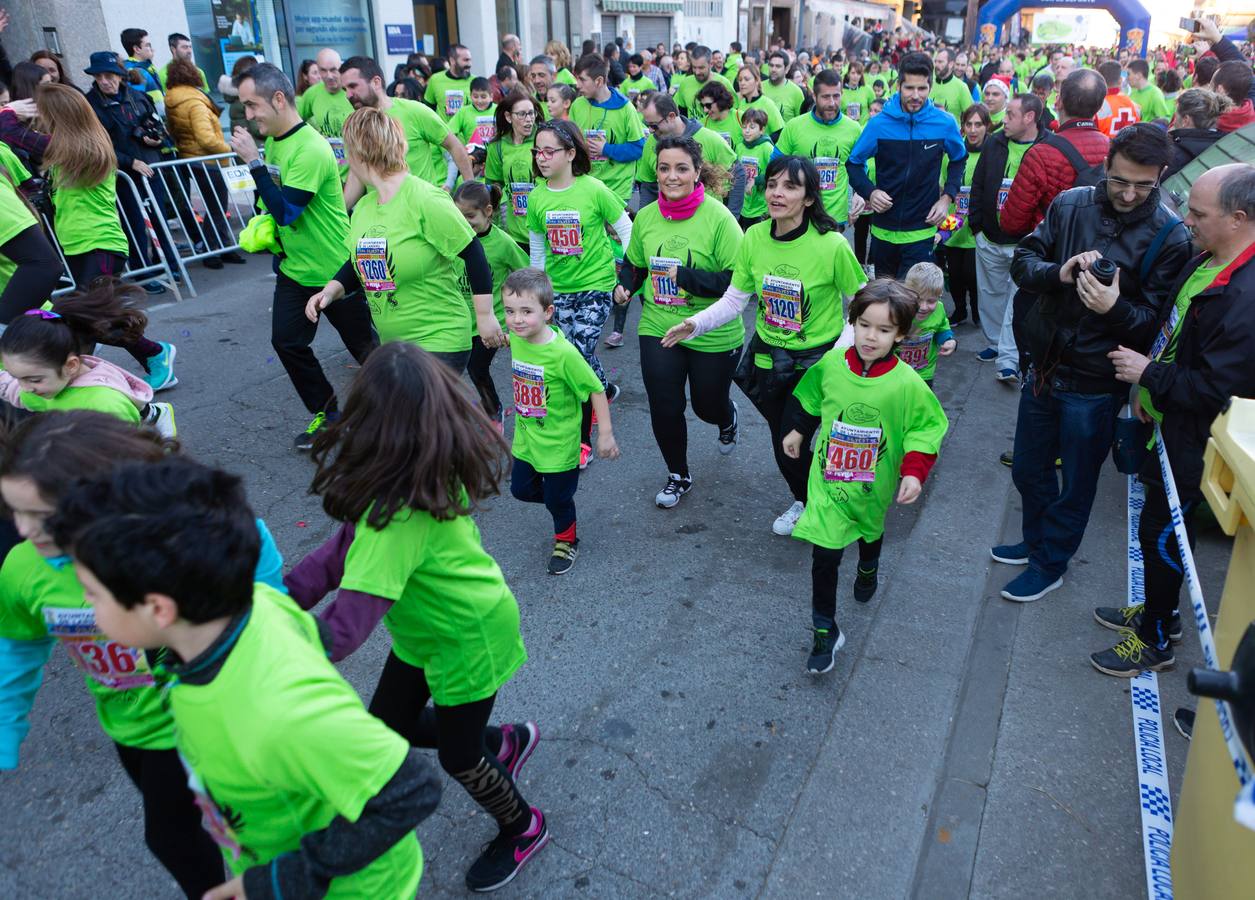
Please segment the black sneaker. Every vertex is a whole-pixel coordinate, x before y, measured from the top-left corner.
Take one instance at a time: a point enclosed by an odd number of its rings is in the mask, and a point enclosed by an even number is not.
[[[859,602],[866,603],[870,601],[876,592],[878,585],[878,561],[866,569],[860,562],[857,568],[856,577],[853,588],[854,599]]]
[[[732,400],[733,414],[734,412],[732,423],[726,428],[720,428],[718,438],[718,450],[723,455],[727,455],[733,452],[737,442],[739,431],[739,406]]]
[[[1162,650],[1145,643],[1133,632],[1126,632],[1123,640],[1111,649],[1090,655],[1091,661],[1094,667],[1101,672],[1117,677],[1134,678],[1146,670],[1161,671],[1172,668],[1176,662],[1170,644]]]
[[[1195,722],[1196,711],[1185,708],[1178,708],[1173,715],[1173,723],[1180,734],[1188,741],[1192,741],[1192,734]]]
[[[1094,610],[1095,620],[1104,627],[1117,631],[1139,631],[1143,619],[1144,603],[1131,606],[1115,607],[1099,607]],[[1173,643],[1180,643],[1183,638],[1182,620],[1178,612],[1174,612],[1168,622],[1167,637]]]
[[[509,883],[529,860],[549,841],[549,834],[543,813],[539,809],[531,807],[532,818],[531,827],[521,835],[512,837],[501,834],[483,846],[479,858],[472,864],[465,878],[466,885],[471,891],[484,893],[496,890]]]
[[[295,448],[299,451],[307,451],[311,450],[316,435],[327,425],[327,415],[320,411],[314,417],[304,431],[297,435],[294,441]]]
[[[552,575],[562,575],[569,571],[573,565],[578,555],[578,538],[571,542],[556,540],[552,555],[548,565],[548,573]]]
[[[809,674],[822,674],[830,671],[834,668],[836,655],[845,642],[844,634],[835,623],[831,629],[814,629],[814,643],[808,659],[807,670]]]
[[[608,404],[612,404],[621,395],[621,387],[616,383],[609,383],[607,386],[605,391]]]
[[[512,778],[517,782],[524,763],[529,759],[539,742],[540,738],[538,728],[534,722],[508,724],[500,726],[503,737],[502,747],[498,757],[499,761],[507,770]]]
[[[655,500],[657,506],[662,509],[674,508],[679,502],[680,498],[691,490],[692,486],[691,478],[680,476],[674,473],[669,473],[668,480],[663,489],[656,495]]]

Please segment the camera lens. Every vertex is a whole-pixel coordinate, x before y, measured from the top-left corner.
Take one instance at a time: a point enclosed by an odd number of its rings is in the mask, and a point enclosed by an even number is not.
[[[1115,263],[1105,258],[1100,258],[1089,266],[1088,272],[1103,285],[1110,286],[1113,282],[1117,271],[1117,267]]]

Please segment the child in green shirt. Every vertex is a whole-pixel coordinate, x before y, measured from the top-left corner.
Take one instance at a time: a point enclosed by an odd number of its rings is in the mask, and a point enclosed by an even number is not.
[[[470,105],[461,107],[449,123],[449,128],[464,145],[474,145],[485,147],[493,140],[496,134],[495,114],[497,105],[492,101],[491,85],[487,78],[477,77],[470,82]]]
[[[745,171],[745,192],[739,223],[743,231],[766,218],[767,212],[765,193],[765,172],[770,161],[781,154],[765,132],[768,125],[768,116],[763,110],[750,108],[741,112],[741,139],[734,148]]]
[[[803,451],[803,434],[824,426],[813,450],[806,507],[792,535],[813,545],[812,580],[812,620],[814,643],[806,668],[812,675],[830,671],[846,638],[835,622],[837,577],[844,549],[857,540],[860,554],[853,595],[858,602],[869,602],[877,588],[878,566],[886,513],[893,500],[903,504],[916,502],[949,424],[935,396],[909,366],[902,364],[893,352],[910,331],[919,307],[916,294],[891,279],[877,279],[860,289],[849,306],[849,320],[854,330],[854,347],[835,347],[800,378],[784,414],[793,426],[781,441],[784,454],[796,460]]]
[[[919,297],[919,308],[909,333],[897,347],[897,357],[916,371],[928,386],[932,387],[938,356],[950,356],[957,348],[957,341],[940,300],[944,285],[944,275],[941,269],[933,263],[916,263],[907,273],[903,283]]]
[[[503,287],[503,302],[512,339],[510,344],[515,416],[511,493],[524,502],[544,503],[554,519],[555,546],[547,570],[557,576],[569,571],[579,553],[574,495],[579,483],[583,406],[590,402],[598,423],[597,454],[603,458],[618,458],[619,450],[613,434],[605,388],[589,363],[551,322],[555,309],[552,283],[545,273],[529,267],[512,273]]]

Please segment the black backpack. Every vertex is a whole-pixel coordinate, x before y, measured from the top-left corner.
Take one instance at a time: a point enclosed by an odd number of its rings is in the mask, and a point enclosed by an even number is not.
[[[1105,164],[1090,165],[1076,147],[1069,141],[1054,134],[1047,134],[1043,141],[1061,152],[1076,172],[1072,187],[1092,187],[1105,177]]]

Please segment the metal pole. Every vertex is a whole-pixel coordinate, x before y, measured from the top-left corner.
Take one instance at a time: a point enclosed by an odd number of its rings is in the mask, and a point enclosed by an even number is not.
[[[967,44],[972,45],[978,43],[979,35],[977,31],[978,5],[974,0],[971,0],[967,5],[964,30],[965,39]]]
[[[803,47],[806,9],[806,0],[798,0],[798,10],[797,39],[795,45],[795,50],[800,53]]]

